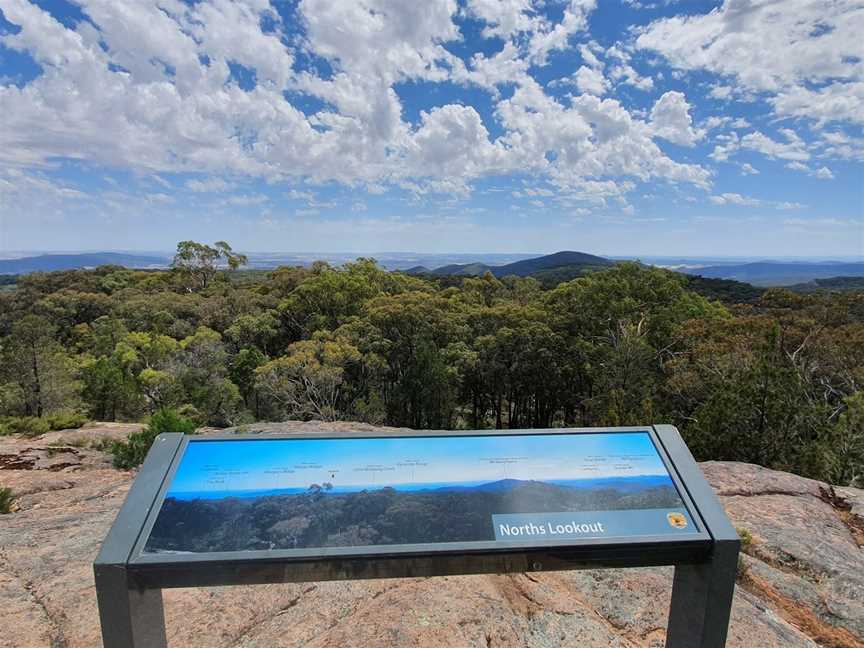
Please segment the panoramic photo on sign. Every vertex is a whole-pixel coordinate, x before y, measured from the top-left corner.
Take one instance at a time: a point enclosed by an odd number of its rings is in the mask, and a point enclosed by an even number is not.
[[[499,543],[655,536],[686,536],[699,533],[648,433],[644,432],[603,433],[315,439],[190,440],[144,547],[144,553],[247,551],[491,541]]]

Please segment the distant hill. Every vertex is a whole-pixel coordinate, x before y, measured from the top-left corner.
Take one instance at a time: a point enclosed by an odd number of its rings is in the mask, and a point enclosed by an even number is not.
[[[433,274],[444,275],[469,276],[479,276],[484,274],[488,271],[494,271],[493,267],[487,265],[483,263],[472,263],[468,264],[452,264],[438,268],[432,271]]]
[[[45,272],[83,268],[90,268],[102,265],[117,265],[132,268],[142,268],[165,267],[168,263],[168,259],[164,257],[137,255],[119,253],[102,252],[98,253],[74,254],[49,254],[13,259],[0,259],[0,274],[24,274],[34,272]]]
[[[580,276],[587,270],[605,268],[615,263],[602,257],[574,251],[562,251],[552,254],[518,261],[502,265],[492,266],[482,263],[451,264],[429,270],[421,265],[404,271],[410,274],[430,274],[442,276],[480,276],[490,271],[495,277],[516,276],[524,277],[533,276],[546,283],[558,283]]]
[[[548,270],[566,267],[579,267],[585,269],[592,269],[613,266],[614,262],[606,258],[584,253],[572,251],[563,251],[535,258],[519,261],[490,269],[496,277],[501,277],[513,275],[524,277]]]
[[[420,274],[428,274],[432,273],[432,270],[422,265],[418,265],[402,270],[405,274],[409,274],[413,275]]]
[[[847,292],[864,291],[864,276],[857,276],[851,277],[840,276],[824,279],[815,279],[810,282],[796,284],[788,286],[790,290],[803,293],[823,291],[842,292]]]
[[[758,286],[780,286],[811,282],[816,279],[824,279],[842,276],[849,277],[864,277],[864,262],[781,262],[765,261],[735,265],[720,265],[681,269],[685,273],[709,278],[730,279],[748,283]]]
[[[711,300],[718,300],[725,303],[743,303],[754,304],[759,301],[766,289],[756,287],[748,283],[727,279],[706,278],[702,276],[684,274],[685,286],[690,290]]]

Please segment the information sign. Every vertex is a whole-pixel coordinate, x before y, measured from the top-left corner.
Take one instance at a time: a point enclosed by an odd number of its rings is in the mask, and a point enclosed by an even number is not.
[[[158,436],[94,565],[105,646],[163,647],[166,643],[160,589],[171,587],[576,569],[588,567],[676,565],[667,646],[723,646],[736,571],[739,540],[676,430],[669,425],[633,428],[308,435],[187,436],[172,434]]]
[[[465,543],[489,541],[507,543],[543,540],[569,544],[570,540],[657,536],[699,539],[699,527],[687,509],[648,432],[383,438],[211,440],[190,439],[144,546],[144,553],[198,553],[240,551]]]

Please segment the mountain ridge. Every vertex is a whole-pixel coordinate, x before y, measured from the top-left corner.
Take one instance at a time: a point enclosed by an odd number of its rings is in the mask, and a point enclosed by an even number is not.
[[[90,268],[105,265],[115,265],[133,268],[166,268],[169,260],[165,257],[150,255],[109,252],[95,252],[97,253],[63,254],[47,254],[11,259],[0,259],[0,274],[25,274],[33,272],[46,272]]]
[[[419,266],[403,271],[409,274],[424,274],[458,276],[480,276],[488,272],[498,278],[509,276],[518,276],[523,277],[546,271],[567,268],[579,275],[585,270],[610,267],[616,263],[607,258],[576,251],[565,250],[546,255],[521,260],[498,266],[494,266],[479,262],[462,264],[451,264],[432,269]]]

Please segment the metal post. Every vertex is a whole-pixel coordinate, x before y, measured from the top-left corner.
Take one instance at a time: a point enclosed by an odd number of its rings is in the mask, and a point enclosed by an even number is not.
[[[666,648],[723,648],[725,645],[737,572],[738,544],[734,542],[721,542],[715,544],[710,561],[703,564],[675,566],[672,596],[668,623]]]
[[[101,565],[94,569],[103,644],[104,648],[167,648],[167,642],[161,589],[141,590],[129,587],[126,571],[123,566]]]
[[[167,647],[161,589],[143,589],[130,581],[126,567],[135,543],[165,477],[165,470],[174,457],[183,439],[183,434],[171,433],[157,436],[94,562],[94,574],[104,648],[163,648]]]
[[[675,428],[668,425],[654,425],[659,439],[663,444],[692,499],[698,503],[700,515],[714,541],[709,560],[703,564],[676,564],[667,633],[667,648],[721,648],[725,645],[737,572],[740,538],[725,513],[722,506]]]

